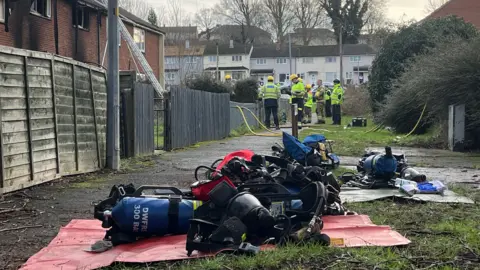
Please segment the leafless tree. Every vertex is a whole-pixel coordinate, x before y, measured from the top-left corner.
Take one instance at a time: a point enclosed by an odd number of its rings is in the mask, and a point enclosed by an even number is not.
[[[384,26],[390,23],[390,22],[385,15],[387,7],[388,1],[382,0],[370,0],[369,7],[366,13],[364,27],[363,32],[369,35],[373,35],[377,30],[386,27]]]
[[[432,13],[433,12],[446,3],[450,1],[448,0],[428,0],[426,5],[425,6],[425,13],[428,14]]]
[[[200,29],[200,31],[204,31],[206,34],[206,40],[210,40],[211,31],[212,29],[218,22],[215,17],[216,16],[213,10],[214,9],[206,8],[202,8],[195,16],[194,22]]]
[[[246,25],[247,27],[254,26],[262,27],[265,22],[264,15],[264,11],[263,4],[261,0],[223,0],[215,6],[215,13],[225,18],[225,20],[231,23],[238,25]]]
[[[142,19],[147,20],[148,18],[149,13],[152,8],[157,16],[157,25],[162,25],[164,22],[164,17],[165,19],[164,12],[163,13],[164,8],[161,6],[151,7],[146,1],[142,0],[119,0],[119,6],[123,8],[133,14]]]
[[[308,46],[312,38],[312,33],[311,29],[315,28],[322,24],[326,19],[326,14],[324,9],[322,8],[321,1],[317,0],[295,0],[293,4],[294,4],[294,12],[296,20],[299,26],[301,35],[302,35],[303,45]]]
[[[164,9],[164,13],[167,15],[164,17],[164,24],[168,26],[188,26],[192,22],[190,14],[189,14],[184,10],[180,0],[168,0],[167,3],[167,7],[169,8]]]
[[[267,24],[274,32],[277,40],[281,45],[284,41],[284,37],[286,33],[290,28],[293,22],[295,17],[293,13],[292,3],[291,0],[264,0],[264,4],[266,7],[268,15]]]
[[[119,6],[123,8],[133,14],[141,18],[146,20],[148,17],[151,7],[146,1],[138,0],[119,0],[118,2]]]

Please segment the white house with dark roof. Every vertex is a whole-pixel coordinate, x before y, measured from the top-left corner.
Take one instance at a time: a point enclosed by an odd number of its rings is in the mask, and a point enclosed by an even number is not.
[[[326,82],[331,82],[335,79],[340,79],[340,70],[339,47],[335,45],[321,46],[292,46],[291,72],[290,69],[289,48],[273,46],[254,47],[250,62],[251,72],[251,76],[261,79],[272,74],[277,82],[288,82],[289,73],[300,74],[306,83],[316,83],[320,79]],[[363,44],[357,44],[353,45],[344,45],[343,68],[345,83],[359,83],[359,78],[363,77],[364,81],[368,81],[368,72],[375,55],[375,51],[367,45]]]
[[[239,44],[232,41],[230,44],[223,44],[209,43],[205,48],[203,56],[203,61],[204,71],[210,73],[215,76],[217,68],[217,56],[218,58],[218,68],[219,74],[217,74],[223,82],[226,75],[230,75],[234,81],[248,78],[250,74],[250,57],[253,49],[252,45]]]

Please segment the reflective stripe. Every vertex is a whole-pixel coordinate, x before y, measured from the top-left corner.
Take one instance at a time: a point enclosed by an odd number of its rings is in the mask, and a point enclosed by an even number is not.
[[[195,201],[194,199],[193,204],[193,209],[195,210],[203,204],[203,202],[201,201]]]

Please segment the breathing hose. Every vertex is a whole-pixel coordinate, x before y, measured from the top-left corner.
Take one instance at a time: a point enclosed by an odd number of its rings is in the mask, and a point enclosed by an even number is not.
[[[239,110],[243,118],[244,122],[248,129],[252,134],[256,136],[269,137],[281,137],[282,135],[282,134],[274,132],[265,127],[252,111],[246,107],[236,106]],[[250,112],[263,129],[274,134],[262,134],[256,133],[253,131],[248,123],[248,122],[243,111],[243,109],[245,109]]]

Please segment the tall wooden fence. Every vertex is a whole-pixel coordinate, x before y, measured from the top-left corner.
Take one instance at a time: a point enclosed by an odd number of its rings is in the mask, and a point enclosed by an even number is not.
[[[1,118],[0,133],[0,164],[1,168],[0,193],[10,192],[52,180],[61,176],[90,172],[103,168],[105,163],[106,105],[106,82],[104,70],[69,59],[62,58],[47,54],[0,46],[0,114]]]
[[[120,91],[121,89],[120,118],[121,123],[120,142],[122,157],[131,157],[141,155],[152,154],[155,148],[154,141],[154,91],[153,86],[149,83],[136,81],[136,72],[126,71],[120,73]]]
[[[168,112],[166,117],[165,137],[166,135],[165,146],[166,150],[181,148],[192,145],[198,142],[205,141],[222,139],[228,136],[230,132],[230,107],[229,94],[220,94],[201,91],[178,87],[171,87],[169,101],[167,107]]]

